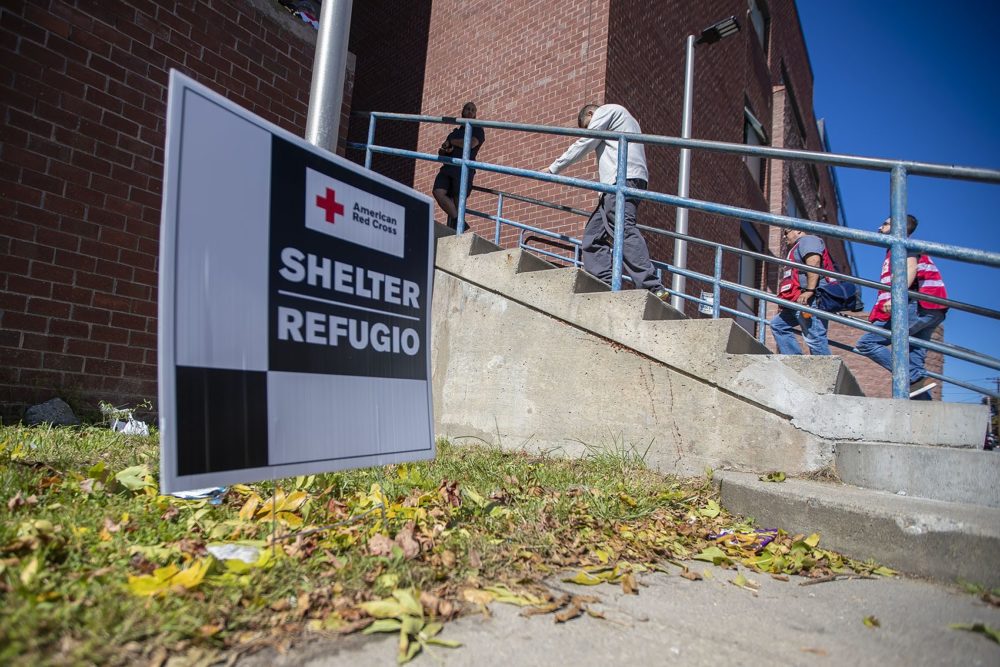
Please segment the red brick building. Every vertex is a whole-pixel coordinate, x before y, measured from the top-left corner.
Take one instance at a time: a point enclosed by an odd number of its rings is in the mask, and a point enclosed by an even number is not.
[[[58,394],[84,408],[102,400],[125,404],[156,396],[157,267],[167,76],[174,67],[293,133],[304,134],[316,34],[273,0],[13,0],[0,7],[0,372],[0,414],[15,420],[24,406]],[[437,0],[354,2],[344,108],[456,116],[465,100],[476,100],[481,118],[571,126],[582,103],[618,102],[630,108],[648,134],[680,134],[685,36],[733,14],[742,32],[697,51],[693,133],[695,138],[824,149],[812,108],[812,74],[793,0],[706,0],[702,2],[626,0]],[[692,162],[691,196],[764,211],[787,212],[838,225],[837,197],[829,169],[695,152]],[[480,160],[521,167],[543,169],[570,143],[570,139],[490,130]],[[716,241],[778,254],[783,250],[767,227],[691,212],[691,233]],[[476,184],[585,208],[593,207],[594,194],[482,172]],[[397,123],[380,125],[377,143],[433,152],[448,127]],[[437,166],[379,155],[372,167],[427,192]],[[504,215],[579,237],[583,220],[561,213],[508,204]],[[650,147],[650,189],[676,192],[678,150]],[[749,285],[774,287],[773,274],[757,263],[727,257],[723,277]],[[672,230],[674,209],[644,204],[641,222]],[[689,267],[710,274],[711,254],[691,245]],[[672,241],[650,238],[654,258],[671,262]],[[597,177],[593,162],[586,161],[568,171],[572,176]],[[477,192],[471,208],[495,211],[495,200]],[[368,123],[351,120],[350,138],[363,141]],[[833,243],[836,259],[849,268],[842,246]],[[487,222],[472,227],[487,234]],[[691,294],[701,286],[688,280]]]

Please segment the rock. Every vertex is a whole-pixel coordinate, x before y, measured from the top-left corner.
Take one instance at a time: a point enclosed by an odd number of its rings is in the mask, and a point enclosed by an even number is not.
[[[23,422],[29,425],[35,425],[45,423],[49,423],[55,426],[79,425],[80,421],[73,412],[69,405],[60,398],[54,398],[44,403],[29,407],[25,413]]]

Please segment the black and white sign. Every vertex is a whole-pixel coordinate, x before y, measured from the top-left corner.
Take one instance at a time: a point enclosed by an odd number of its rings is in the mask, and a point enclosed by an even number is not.
[[[161,422],[161,490],[166,492],[434,457],[429,354],[433,243],[431,200],[426,196],[315,147],[244,110],[173,70],[169,95],[160,258],[159,383]]]

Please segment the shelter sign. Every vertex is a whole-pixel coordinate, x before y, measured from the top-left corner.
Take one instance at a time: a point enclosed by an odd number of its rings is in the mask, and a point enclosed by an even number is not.
[[[160,259],[159,308],[159,397],[161,416],[161,490],[166,492],[434,457],[429,355],[432,272],[432,210],[430,198],[318,148],[235,105],[174,70],[170,74]]]

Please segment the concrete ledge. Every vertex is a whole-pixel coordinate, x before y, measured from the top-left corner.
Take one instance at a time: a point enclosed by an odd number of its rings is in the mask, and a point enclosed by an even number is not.
[[[872,558],[899,571],[950,582],[959,578],[990,587],[1000,586],[1000,570],[997,566],[1000,552],[1000,510],[896,495],[840,484],[791,479],[783,483],[760,482],[756,475],[721,471],[714,475],[720,488],[722,504],[731,512],[755,518],[759,525],[782,528],[792,533],[821,533],[821,545],[858,559]]]
[[[1000,508],[1000,453],[943,447],[882,443],[836,443],[836,465],[838,474],[844,482],[862,487],[896,493],[903,491],[905,495],[951,502],[966,503]]]
[[[856,396],[865,396],[851,372],[839,357],[835,356],[775,355],[777,359],[797,372],[813,385],[817,393],[826,394],[832,393]]]

